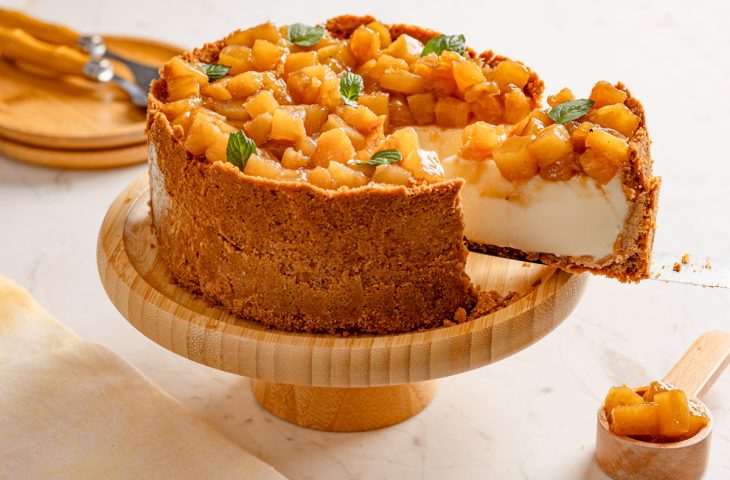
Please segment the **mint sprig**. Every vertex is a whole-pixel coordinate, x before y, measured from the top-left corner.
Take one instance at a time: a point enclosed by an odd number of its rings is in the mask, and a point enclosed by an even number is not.
[[[298,46],[309,47],[314,45],[321,39],[324,34],[324,28],[320,26],[316,26],[314,27],[299,23],[295,23],[287,27],[287,37],[290,42]]]
[[[588,99],[576,99],[574,100],[566,101],[554,106],[548,113],[548,116],[554,121],[559,124],[563,124],[569,121],[575,120],[581,117],[587,113],[593,105],[595,101]]]
[[[457,35],[443,35],[429,39],[423,49],[421,56],[425,56],[430,53],[434,53],[438,56],[445,50],[453,51],[460,54],[464,53],[466,49],[465,42],[465,38],[463,34]]]
[[[213,81],[223,77],[231,70],[231,67],[220,64],[199,63],[199,65],[204,71],[208,77],[209,81]]]
[[[379,151],[373,154],[370,160],[364,161],[355,161],[355,164],[360,165],[365,165],[376,166],[397,163],[402,161],[402,155],[398,150],[394,149],[388,149]]]
[[[251,139],[241,130],[229,134],[229,137],[226,151],[227,161],[239,168],[239,170],[243,171],[250,156],[257,151],[256,143]]]
[[[340,95],[347,106],[358,107],[357,99],[359,98],[360,94],[364,87],[364,83],[362,78],[360,75],[349,72],[345,72],[340,79],[340,88],[339,86]]]

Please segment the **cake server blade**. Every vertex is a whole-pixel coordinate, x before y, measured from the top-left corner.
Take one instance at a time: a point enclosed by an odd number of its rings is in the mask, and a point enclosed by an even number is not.
[[[693,255],[689,255],[686,263],[682,262],[683,255],[664,252],[652,252],[651,270],[650,279],[678,283],[688,284],[705,287],[730,288],[730,260]]]

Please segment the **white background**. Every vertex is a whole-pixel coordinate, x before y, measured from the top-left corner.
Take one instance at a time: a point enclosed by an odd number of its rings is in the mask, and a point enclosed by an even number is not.
[[[158,347],[129,326],[108,301],[98,279],[95,256],[96,234],[107,207],[122,188],[144,170],[144,166],[93,172],[61,171],[30,166],[0,157],[0,272],[26,287],[51,313],[87,339],[107,345],[130,361],[163,389],[240,444],[293,479],[335,478],[520,479],[604,479],[592,460],[596,410],[610,384],[639,384],[662,376],[699,334],[709,329],[730,329],[730,292],[647,281],[635,286],[595,277],[578,309],[550,336],[529,349],[497,364],[441,381],[441,390],[432,405],[414,419],[386,430],[357,434],[330,434],[304,430],[274,418],[255,404],[247,380],[200,366]],[[179,0],[175,2],[129,1],[1,1],[0,6],[18,8],[87,33],[115,33],[147,36],[191,47],[222,37],[231,30],[265,21],[315,23],[340,13],[370,13],[387,22],[418,24],[448,33],[463,33],[475,49],[490,49],[527,63],[545,79],[549,93],[569,85],[578,96],[586,95],[598,79],[625,82],[646,107],[656,173],[664,177],[655,249],[730,257],[730,158],[728,146],[730,139],[730,8],[723,2],[454,1],[243,1]],[[705,398],[716,419],[709,479],[730,478],[730,371]]]

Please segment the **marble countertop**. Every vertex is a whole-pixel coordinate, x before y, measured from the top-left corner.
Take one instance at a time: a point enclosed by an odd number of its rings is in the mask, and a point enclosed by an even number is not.
[[[529,349],[493,365],[442,380],[439,394],[426,410],[409,421],[381,431],[352,434],[333,434],[306,430],[278,420],[259,407],[251,393],[248,380],[201,366],[167,351],[143,337],[120,316],[106,296],[98,279],[95,253],[97,232],[107,208],[119,191],[145,169],[144,165],[105,171],[63,171],[31,166],[0,157],[0,272],[26,287],[50,312],[86,339],[104,344],[125,357],[164,390],[240,444],[292,479],[336,478],[341,479],[597,479],[604,478],[593,461],[596,410],[609,386],[618,383],[639,384],[662,376],[702,331],[730,328],[730,291],[647,281],[634,286],[594,277],[577,309],[557,330]],[[387,21],[419,24],[450,33],[465,33],[468,42],[525,61],[545,78],[549,92],[568,84],[578,94],[586,94],[595,80],[624,81],[645,106],[654,145],[655,171],[664,177],[655,248],[662,251],[730,257],[730,217],[727,200],[730,169],[728,155],[730,60],[730,5],[720,2],[611,2],[592,5],[584,1],[546,2],[419,2],[353,1],[289,2],[177,1],[173,10],[165,2],[52,0],[18,1],[0,0],[0,4],[72,26],[81,32],[142,34],[190,47],[215,39],[231,30],[269,19],[282,23],[314,23],[339,13],[371,13]],[[730,371],[705,398],[716,421],[708,479],[730,478]]]

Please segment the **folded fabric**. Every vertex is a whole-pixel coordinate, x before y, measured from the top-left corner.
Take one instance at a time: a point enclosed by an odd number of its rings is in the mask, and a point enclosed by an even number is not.
[[[82,341],[44,312],[30,296],[16,285],[0,276],[0,479],[250,479],[255,480],[284,479],[274,469],[240,448],[153,385],[134,368],[105,347]]]

